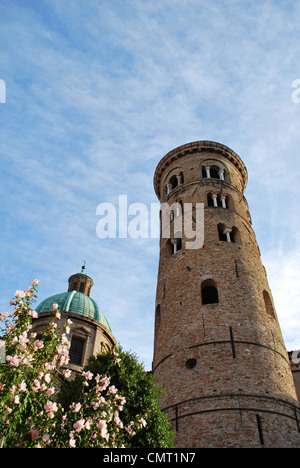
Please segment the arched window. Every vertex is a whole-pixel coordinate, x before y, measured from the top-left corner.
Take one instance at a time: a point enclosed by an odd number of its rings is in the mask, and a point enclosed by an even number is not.
[[[230,234],[231,242],[237,243],[240,244],[241,242],[241,238],[239,230],[235,227],[232,227],[231,233]]]
[[[219,240],[223,242],[237,243],[241,243],[241,239],[239,231],[236,227],[229,228],[223,224],[218,224],[218,230]]]
[[[220,171],[218,167],[217,166],[213,166],[211,167],[210,168],[210,177],[214,179],[220,179],[219,172]]]
[[[221,193],[217,194],[209,193],[207,195],[207,202],[208,206],[218,207],[225,208],[225,209],[229,208],[230,200],[230,198]]]
[[[170,207],[170,221],[172,221],[176,218],[182,215],[183,213],[183,204],[181,200],[177,202],[172,204]]]
[[[208,206],[213,207],[214,205],[213,197],[211,193],[208,193],[207,198],[207,200]]]
[[[171,239],[168,240],[166,244],[166,258],[175,254],[181,250],[182,248],[182,240],[181,238],[177,238],[176,240],[175,238],[175,242],[173,241],[172,243]]]
[[[171,177],[166,185],[166,192],[167,196],[169,194],[175,189],[184,183],[184,176],[183,172],[180,172],[180,173],[176,175],[176,174]]]
[[[225,233],[225,230],[226,228],[224,224],[218,224],[218,228],[219,240],[222,241],[226,241],[224,242],[228,241],[227,237]]]
[[[202,178],[206,178],[210,179],[211,178],[229,182],[228,173],[226,169],[222,167],[218,167],[217,165],[212,165],[208,163],[206,165],[204,162],[204,164],[201,169],[202,169]]]
[[[226,205],[224,204],[225,202],[225,198],[221,196],[223,195],[219,194],[217,196],[217,206],[220,207],[226,208]],[[224,201],[221,200],[223,199]]]
[[[276,318],[275,313],[271,299],[269,294],[265,289],[263,292],[263,296],[265,304],[266,311],[271,317],[275,319]]]
[[[202,296],[202,303],[203,305],[210,304],[215,304],[219,303],[219,300],[217,286],[215,281],[211,279],[207,280],[205,280],[202,284],[201,288]]]
[[[225,200],[226,208],[231,209],[229,210],[234,210],[234,206],[232,198],[230,196],[226,195]]]
[[[175,175],[171,177],[169,181],[170,187],[170,191],[174,190],[178,185],[178,179],[176,175]]]

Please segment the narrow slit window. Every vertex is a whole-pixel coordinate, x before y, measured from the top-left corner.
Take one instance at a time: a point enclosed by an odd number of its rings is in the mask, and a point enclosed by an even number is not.
[[[266,312],[273,318],[275,319],[276,318],[275,313],[271,299],[269,294],[267,291],[263,291],[263,297],[264,299]]]
[[[159,328],[161,323],[161,308],[159,304],[158,304],[156,308],[155,320],[155,324],[156,328]]]

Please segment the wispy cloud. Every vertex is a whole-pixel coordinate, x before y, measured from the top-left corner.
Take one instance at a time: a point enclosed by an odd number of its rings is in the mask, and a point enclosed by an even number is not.
[[[300,302],[300,259],[299,238],[298,243],[290,248],[286,246],[280,246],[267,252],[264,256],[265,267],[268,273],[268,277],[281,327],[286,344],[289,350],[293,350],[300,349],[300,319],[299,321],[300,310],[299,306]]]
[[[279,311],[283,310],[283,287],[297,271],[298,246],[295,235],[299,210],[299,134],[300,106],[291,102],[291,82],[300,76],[299,53],[299,5],[292,1],[238,2],[190,0],[103,1],[47,0],[40,2],[17,0],[3,1],[0,6],[0,79],[6,80],[7,102],[0,105],[1,201],[0,211],[2,222],[1,248],[3,261],[0,266],[3,295],[0,305],[3,310],[15,289],[25,287],[30,277],[41,276],[40,298],[65,289],[68,276],[80,268],[85,259],[95,282],[94,293],[104,314],[108,317],[119,340],[141,354],[149,368],[152,355],[153,320],[159,242],[150,239],[139,242],[128,239],[104,241],[96,237],[96,206],[103,201],[117,202],[119,194],[127,194],[130,202],[156,202],[152,181],[156,165],[164,154],[178,145],[201,139],[212,139],[232,147],[243,159],[249,171],[249,184],[246,192],[261,250],[265,255],[274,297],[279,297]],[[283,317],[288,344],[297,341],[298,328]],[[293,324],[298,320],[296,311],[299,299],[293,294]],[[286,280],[280,283],[276,276],[279,263]]]

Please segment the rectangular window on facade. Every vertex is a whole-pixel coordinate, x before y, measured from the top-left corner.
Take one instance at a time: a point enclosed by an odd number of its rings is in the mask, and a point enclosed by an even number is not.
[[[85,341],[84,339],[73,337],[71,343],[70,351],[69,352],[70,362],[71,364],[80,365],[82,364],[83,353]]]

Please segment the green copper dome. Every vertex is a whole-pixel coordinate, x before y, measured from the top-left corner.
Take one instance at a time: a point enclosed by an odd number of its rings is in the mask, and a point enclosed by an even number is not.
[[[48,312],[53,310],[53,304],[58,304],[58,310],[60,311],[69,312],[93,319],[97,321],[103,325],[107,328],[112,332],[111,328],[107,320],[100,310],[96,302],[91,298],[84,293],[75,290],[71,291],[58,294],[54,295],[46,299],[40,303],[36,309],[36,313]]]

